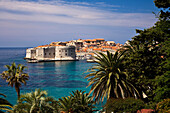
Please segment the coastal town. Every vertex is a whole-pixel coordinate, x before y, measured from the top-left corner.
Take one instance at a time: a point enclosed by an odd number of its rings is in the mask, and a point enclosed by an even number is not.
[[[51,42],[51,43],[46,45],[42,45],[37,47],[32,48],[28,48],[26,51],[26,55],[25,60],[26,58],[28,62],[32,62],[47,61],[57,61],[57,60],[61,61],[80,60],[86,59],[86,60],[90,62],[90,61],[93,57],[95,52],[101,52],[105,53],[107,51],[111,51],[109,52],[113,53],[117,52],[115,51],[119,49],[124,45],[117,43],[117,44],[113,41],[106,41],[106,40],[102,38],[99,38],[95,39],[84,39],[73,40],[65,42]]]

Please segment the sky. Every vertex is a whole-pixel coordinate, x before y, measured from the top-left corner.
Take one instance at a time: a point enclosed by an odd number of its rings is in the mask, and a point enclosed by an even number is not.
[[[43,45],[58,41],[67,41],[79,39],[86,39],[103,38],[108,41],[114,41],[118,43],[124,44],[127,40],[129,40],[136,35],[135,29],[145,29],[153,26],[157,20],[152,12],[158,13],[158,8],[154,4],[153,0],[0,0],[0,47],[35,47],[39,45]]]

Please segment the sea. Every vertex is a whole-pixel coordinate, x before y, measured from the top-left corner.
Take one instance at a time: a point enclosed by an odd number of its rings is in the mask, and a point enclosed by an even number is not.
[[[31,63],[27,63],[23,58],[25,57],[27,48],[0,48],[0,73],[8,69],[3,66],[6,65],[11,65],[13,61],[17,64],[22,64],[28,68],[24,71],[29,74],[29,80],[28,80],[26,85],[22,84],[21,90],[21,94],[24,94],[29,92],[34,91],[39,88],[48,92],[48,95],[53,97],[56,99],[67,96],[69,96],[72,91],[79,90],[86,91],[87,93],[90,91],[90,87],[87,87],[88,83],[87,79],[83,78],[87,75],[87,71],[92,65],[93,67],[94,63],[88,63],[84,60],[76,61],[63,61],[49,62]],[[14,105],[17,101],[17,94],[14,87],[8,86],[8,85],[5,80],[4,80],[0,78],[0,93],[2,93],[6,95],[6,99],[11,103]]]

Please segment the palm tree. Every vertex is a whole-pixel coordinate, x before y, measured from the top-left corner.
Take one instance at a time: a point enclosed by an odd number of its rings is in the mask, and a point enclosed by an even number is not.
[[[107,50],[107,54],[102,53],[100,52],[95,54],[98,55],[94,58],[96,58],[96,65],[95,65],[88,70],[88,72],[91,72],[84,78],[88,78],[88,81],[90,81],[88,86],[91,86],[91,89],[89,93],[90,94],[93,92],[92,98],[95,98],[95,102],[103,101],[106,96],[107,100],[111,98],[118,98],[135,97],[139,96],[139,94],[135,87],[129,82],[126,79],[128,75],[127,74],[125,70],[124,68],[123,70],[123,60],[124,60],[123,56],[123,52],[121,53],[116,52],[114,55],[108,51]]]
[[[59,103],[59,107],[60,111],[65,111],[63,112],[69,113],[69,112],[73,113],[73,102],[74,104],[73,99],[71,96],[68,96],[66,97],[59,98],[58,103]]]
[[[29,78],[29,75],[28,74],[23,72],[23,70],[27,67],[21,64],[17,64],[19,65],[17,67],[16,64],[13,62],[11,66],[9,65],[5,65],[5,67],[9,70],[3,71],[3,73],[1,75],[4,80],[7,80],[5,81],[9,83],[7,84],[11,86],[11,87],[15,86],[15,89],[17,93],[19,99],[20,95],[20,88],[22,83],[24,83],[26,86],[26,80],[30,79]]]
[[[58,112],[57,107],[57,101],[55,101],[52,97],[48,97],[47,94],[47,92],[45,91],[39,90],[41,89],[36,89],[35,92],[28,93],[24,94],[21,95],[18,101],[18,102],[14,107],[13,112],[16,113],[24,113],[22,112],[27,113],[56,113]]]
[[[0,113],[4,113],[2,112],[5,111],[11,111],[10,107],[11,108],[12,108],[12,104],[11,104],[5,99],[1,97],[0,98]],[[5,97],[7,96],[1,93],[0,94],[1,96]],[[2,110],[3,110],[3,111],[2,111]]]
[[[67,113],[71,112],[72,113],[92,113],[94,106],[93,104],[95,103],[93,102],[91,97],[87,95],[89,94],[85,93],[85,91],[77,90],[76,91],[72,91],[72,95],[71,93],[70,96],[60,98],[58,101],[59,103],[60,111],[63,111]]]
[[[93,110],[91,109],[95,108],[94,105],[94,103],[90,95],[89,97],[87,92],[86,94],[85,91],[83,91],[79,90],[81,91],[77,90],[76,91],[72,91],[72,94],[70,94],[74,101],[73,106],[73,111],[79,113],[92,113]]]

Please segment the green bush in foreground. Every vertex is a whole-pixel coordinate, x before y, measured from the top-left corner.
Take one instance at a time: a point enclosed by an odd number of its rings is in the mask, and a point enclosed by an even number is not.
[[[159,113],[170,113],[170,99],[164,99],[164,100],[158,103],[156,109],[158,112]]]
[[[106,104],[105,107],[106,113],[116,112],[117,113],[128,112],[132,113],[136,113],[138,109],[139,110],[142,109],[144,106],[144,102],[142,100],[138,99],[131,98],[128,98],[124,99],[109,99]]]

